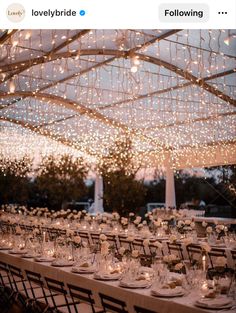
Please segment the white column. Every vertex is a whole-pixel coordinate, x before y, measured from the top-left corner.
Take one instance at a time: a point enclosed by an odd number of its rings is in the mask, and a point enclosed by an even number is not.
[[[170,158],[169,156],[166,162],[166,185],[165,196],[165,200],[166,208],[171,207],[176,207],[176,198],[175,193],[174,174],[174,170],[173,170]]]
[[[96,174],[95,183],[95,187],[94,204],[94,213],[102,213],[104,211],[103,208],[103,179],[101,175]]]

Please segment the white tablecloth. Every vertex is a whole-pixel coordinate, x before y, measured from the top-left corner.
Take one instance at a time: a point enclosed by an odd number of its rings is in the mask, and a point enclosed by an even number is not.
[[[40,273],[41,275],[56,279],[65,283],[69,283],[90,289],[94,295],[96,304],[100,306],[99,292],[109,295],[126,302],[128,307],[129,313],[134,313],[133,305],[137,305],[154,311],[160,313],[197,313],[210,312],[215,313],[220,311],[216,310],[205,310],[194,306],[194,303],[199,296],[192,290],[187,296],[178,298],[166,299],[158,298],[150,295],[150,289],[125,289],[118,286],[119,282],[118,281],[108,282],[94,280],[92,275],[79,275],[71,272],[71,267],[57,268],[51,266],[47,263],[38,263],[30,259],[24,259],[19,256],[11,255],[8,252],[0,251],[0,260],[9,264],[19,267],[23,270],[27,269],[33,271]],[[232,310],[227,312],[233,312]]]

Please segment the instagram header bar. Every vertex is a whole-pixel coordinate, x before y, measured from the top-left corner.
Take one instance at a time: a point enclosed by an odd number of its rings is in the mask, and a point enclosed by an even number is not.
[[[66,2],[62,1],[47,1],[43,0],[36,2],[25,0],[20,1],[1,0],[0,11],[0,24],[1,28],[41,28],[45,29],[50,28],[77,28],[96,28],[100,29],[119,28],[148,28],[152,29],[161,28],[200,28],[204,29],[215,28],[236,28],[236,1],[232,0],[222,1],[223,0],[185,1],[173,0],[167,3],[166,1],[150,0],[141,1],[133,0],[126,1],[122,0],[70,0]]]

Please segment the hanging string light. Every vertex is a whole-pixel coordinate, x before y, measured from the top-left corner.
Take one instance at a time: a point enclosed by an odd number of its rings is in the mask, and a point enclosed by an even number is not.
[[[14,138],[16,143],[21,142],[17,148],[1,145],[1,151],[9,155],[19,151],[29,151],[33,141],[37,141],[38,136],[46,136],[32,153],[51,146],[51,140],[63,140],[72,147],[71,153],[76,153],[77,149],[85,154],[96,163],[114,141],[125,135],[132,138],[134,154],[137,159],[142,158],[144,164],[162,164],[165,158],[165,149],[171,149],[176,168],[185,162],[189,167],[197,163],[214,162],[214,156],[219,154],[226,160],[235,160],[235,108],[226,101],[203,88],[203,83],[207,83],[218,91],[222,91],[229,97],[234,99],[234,85],[231,78],[235,75],[233,71],[227,77],[219,73],[235,69],[235,58],[232,54],[232,49],[225,46],[224,40],[231,48],[233,33],[222,30],[183,30],[162,40],[153,41],[153,37],[166,34],[163,30],[148,30],[144,31],[128,30],[91,30],[73,42],[70,41],[79,30],[20,30],[13,34],[12,39],[3,44],[0,51],[0,58],[5,61],[0,65],[0,92],[9,93],[9,98],[0,97],[0,118],[6,118],[8,122],[0,122],[1,128],[10,136],[10,130],[17,125],[10,121],[20,121],[31,128],[26,130],[19,124]],[[18,89],[24,92],[32,92],[31,97],[26,97],[18,94]],[[50,95],[38,99],[33,97],[35,93],[44,93]],[[58,143],[56,154],[65,149],[62,143]],[[168,69],[157,60],[161,59],[170,64]],[[85,108],[82,114],[77,109],[81,104]],[[64,41],[66,46],[62,49],[56,50]],[[197,78],[199,85],[191,78],[188,73]],[[60,97],[60,101],[53,101],[55,96]],[[211,76],[220,74],[217,78],[211,80]],[[175,64],[180,70],[172,71]],[[96,118],[99,112],[102,119]],[[179,75],[181,69],[185,75]],[[23,141],[17,141],[17,135]],[[150,40],[153,44],[147,45]],[[12,76],[16,72],[20,73]]]

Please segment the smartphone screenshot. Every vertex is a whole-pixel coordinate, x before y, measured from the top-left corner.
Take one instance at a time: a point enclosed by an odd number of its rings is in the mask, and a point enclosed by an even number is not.
[[[0,0],[0,312],[8,313],[87,313],[174,313],[235,312],[236,304],[236,41],[236,0],[200,0],[148,0],[144,1],[80,0],[58,1]]]

